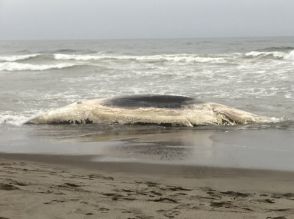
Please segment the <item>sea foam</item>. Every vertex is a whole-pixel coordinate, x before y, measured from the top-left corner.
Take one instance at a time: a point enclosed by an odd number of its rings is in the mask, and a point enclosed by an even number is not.
[[[26,60],[32,58],[38,57],[41,54],[28,54],[24,55],[18,55],[4,56],[0,56],[0,61],[11,62],[19,61],[24,60]]]
[[[40,71],[54,69],[61,69],[75,66],[78,64],[67,63],[49,64],[38,64],[40,65],[34,64],[23,63],[13,62],[3,62],[5,63],[0,63],[0,71],[22,71],[26,70],[33,71]]]
[[[167,61],[174,62],[185,62],[189,63],[193,62],[208,63],[226,63],[226,60],[222,57],[211,57],[201,56],[194,54],[173,54],[151,55],[138,56],[134,55],[117,55],[95,54],[79,54],[81,55],[75,54],[54,54],[54,58],[57,60],[72,60],[81,61],[102,60],[123,60],[128,61],[128,60],[132,61],[161,62]]]
[[[294,50],[288,52],[274,51],[253,51],[246,53],[245,52],[245,57],[254,57],[252,58],[261,57],[259,58],[270,57],[279,59],[290,60],[294,60]]]
[[[15,113],[11,112],[10,113],[0,114],[0,125],[7,125],[20,126],[30,118],[30,117],[23,115],[16,115]]]

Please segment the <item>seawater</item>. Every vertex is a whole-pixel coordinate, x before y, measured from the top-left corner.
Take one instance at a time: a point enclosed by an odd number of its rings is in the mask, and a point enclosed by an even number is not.
[[[281,119],[281,123],[255,126],[229,127],[220,128],[216,127],[196,128],[195,137],[199,132],[222,133],[226,140],[230,139],[230,135],[226,135],[227,131],[235,133],[266,133],[263,135],[275,136],[273,142],[281,142],[286,139],[282,154],[294,155],[292,149],[294,110],[294,37],[278,37],[274,38],[231,38],[209,39],[111,40],[61,41],[0,41],[0,131],[1,135],[0,152],[26,152],[33,144],[35,152],[43,152],[37,145],[41,138],[47,143],[53,139],[54,144],[47,146],[52,149],[61,140],[81,142],[80,135],[93,135],[97,136],[86,140],[93,142],[104,141],[105,137],[110,140],[123,131],[125,127],[116,127],[70,126],[50,126],[45,128],[41,126],[27,126],[22,123],[37,115],[48,111],[80,100],[105,98],[123,95],[144,94],[161,94],[189,96],[203,102],[215,102],[234,107],[263,116]],[[239,148],[246,148],[255,143],[246,141],[240,136]],[[171,150],[173,144],[167,143],[161,145],[165,152],[158,152],[161,154]],[[216,157],[217,146],[210,146],[212,160]],[[266,147],[269,143],[258,139],[259,144],[266,152]],[[186,131],[171,130],[181,134],[181,139],[188,136]],[[153,127],[148,133],[156,132],[163,128]],[[199,153],[208,150],[203,142],[203,148],[199,147]],[[185,148],[185,141],[179,141],[179,147]],[[224,140],[213,140],[214,144],[218,145]],[[66,153],[74,153],[67,146]],[[104,138],[97,137],[102,131]],[[48,149],[46,153],[53,152]],[[287,163],[283,167],[291,165]],[[40,135],[39,129],[43,130]]]

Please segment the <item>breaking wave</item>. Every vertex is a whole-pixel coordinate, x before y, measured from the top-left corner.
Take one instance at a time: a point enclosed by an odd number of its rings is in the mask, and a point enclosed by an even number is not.
[[[252,51],[245,54],[245,57],[252,58],[272,58],[288,60],[294,60],[294,50],[292,50],[288,52],[276,51],[266,51],[268,52],[262,51]]]
[[[205,63],[226,63],[227,61],[222,57],[210,57],[200,56],[193,54],[174,54],[152,55],[143,56],[127,55],[117,55],[95,54],[85,54],[81,55],[73,54],[54,54],[54,58],[57,60],[72,60],[81,61],[102,60],[124,60],[153,62],[162,62],[166,61],[190,63],[196,62]]]
[[[68,63],[50,64],[39,64],[41,65],[33,64],[22,63],[12,62],[3,62],[5,63],[0,63],[0,71],[22,71],[26,70],[33,71],[39,71],[55,69],[60,69],[72,67],[77,66],[77,64]]]
[[[12,112],[6,113],[5,113],[1,115],[0,116],[0,125],[7,125],[20,126],[30,118],[29,116],[22,115],[18,115]]]
[[[28,54],[24,55],[18,55],[4,56],[0,56],[0,61],[8,62],[12,62],[26,60],[40,56],[40,54]]]

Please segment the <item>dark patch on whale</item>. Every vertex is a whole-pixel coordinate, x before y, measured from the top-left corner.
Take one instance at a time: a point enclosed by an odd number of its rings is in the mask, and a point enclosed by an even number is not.
[[[197,104],[201,103],[201,102],[189,97],[172,95],[136,95],[132,96],[129,96],[117,97],[105,100],[102,104],[102,105],[111,107],[132,108],[146,108],[150,107],[157,108],[181,108],[188,105]]]

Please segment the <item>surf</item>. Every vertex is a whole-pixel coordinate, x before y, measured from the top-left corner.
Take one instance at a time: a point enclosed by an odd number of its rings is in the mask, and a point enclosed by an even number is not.
[[[10,62],[21,61],[26,60],[40,56],[40,54],[36,53],[38,54],[32,54],[18,55],[2,56],[0,56],[0,61]]]
[[[294,60],[294,50],[288,51],[280,51],[276,50],[278,51],[253,51],[246,53],[245,52],[245,57],[248,58],[270,58],[286,60]]]
[[[105,60],[124,61],[128,61],[151,62],[168,62],[183,63],[181,62],[188,63],[213,63],[218,64],[227,63],[227,59],[226,61],[224,57],[215,57],[201,56],[197,54],[171,54],[149,55],[141,55],[143,56],[135,55],[122,55],[116,54],[118,55],[102,54],[64,54],[56,53],[58,54],[54,54],[54,59],[57,60],[64,60],[87,61],[98,61]]]
[[[78,65],[77,64],[67,63],[49,64],[30,64],[26,63],[10,62],[2,62],[4,63],[0,63],[0,71],[40,71],[55,69],[61,69],[73,67]]]

